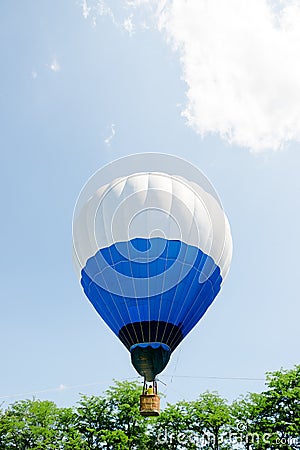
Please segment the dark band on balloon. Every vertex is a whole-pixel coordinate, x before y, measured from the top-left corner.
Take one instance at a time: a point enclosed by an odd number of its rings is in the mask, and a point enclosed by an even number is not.
[[[162,321],[144,321],[140,322],[130,323],[122,327],[119,332],[119,338],[121,341],[127,348],[129,350],[131,346],[139,343],[150,342],[160,342],[169,346],[172,351],[176,348],[183,339],[183,335],[180,326]]]

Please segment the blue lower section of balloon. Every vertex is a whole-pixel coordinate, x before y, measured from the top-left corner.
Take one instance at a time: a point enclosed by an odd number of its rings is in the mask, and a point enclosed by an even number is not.
[[[169,353],[170,349],[167,345],[162,343],[158,343],[154,342],[155,343],[149,342],[151,343],[145,343],[137,344],[133,345],[130,349],[130,352],[132,352],[138,348],[141,349],[146,349],[149,347],[155,350],[160,348]]]
[[[129,348],[134,344],[141,342],[149,342],[150,331],[148,336],[143,324],[140,333],[136,332],[138,325],[130,328],[128,324],[152,323],[152,334],[156,333],[156,337],[151,336],[152,340],[165,343],[173,349],[183,339],[202,317],[220,290],[222,280],[220,269],[213,259],[198,248],[176,240],[168,240],[161,238],[136,238],[130,241],[113,244],[109,247],[101,249],[87,261],[86,265],[82,270],[81,283],[85,293],[99,314],[115,334],[120,338],[120,331],[125,328],[131,329],[132,339],[126,337],[121,341]],[[168,342],[168,325],[174,325],[175,340]],[[155,323],[160,324],[157,328],[157,334],[155,328]]]

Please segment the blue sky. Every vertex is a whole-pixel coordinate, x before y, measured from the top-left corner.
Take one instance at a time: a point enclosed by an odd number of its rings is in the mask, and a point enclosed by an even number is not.
[[[240,381],[205,378],[245,377],[263,379],[265,371],[288,368],[299,362],[299,318],[298,279],[300,164],[299,137],[300,115],[293,98],[298,99],[298,78],[275,68],[288,64],[299,74],[296,36],[291,17],[300,11],[298,2],[286,2],[278,17],[281,22],[276,29],[269,21],[267,3],[262,0],[253,2],[253,29],[258,30],[267,50],[270,36],[276,32],[277,47],[290,50],[288,61],[270,60],[267,67],[274,71],[267,90],[262,73],[266,72],[262,53],[255,62],[255,40],[248,31],[247,45],[252,45],[248,60],[235,55],[244,55],[242,39],[231,58],[234,39],[228,37],[221,50],[225,56],[221,65],[208,63],[219,59],[218,47],[207,30],[188,34],[193,28],[193,10],[195,2],[189,1],[186,15],[180,15],[181,1],[167,2],[163,11],[157,9],[159,2],[110,2],[110,9],[102,2],[50,1],[2,2],[0,7],[1,105],[1,262],[1,380],[0,401],[9,402],[32,395],[53,400],[60,405],[72,405],[78,398],[78,392],[98,394],[116,379],[136,378],[127,351],[96,314],[85,298],[74,272],[71,257],[71,229],[73,209],[82,184],[103,164],[132,153],[153,151],[178,155],[192,162],[207,175],[219,193],[232,228],[234,255],[230,272],[222,292],[201,322],[175,352],[171,362],[161,378],[168,401],[193,398],[205,389],[217,390],[231,400],[244,392],[264,389],[263,381]],[[230,14],[235,2],[230,0],[227,13],[235,33],[243,23],[243,15]],[[218,13],[203,0],[199,4],[206,15],[219,24]],[[253,80],[243,78],[248,66]],[[213,92],[209,83],[210,75],[215,81]],[[215,89],[219,100],[217,108]]]

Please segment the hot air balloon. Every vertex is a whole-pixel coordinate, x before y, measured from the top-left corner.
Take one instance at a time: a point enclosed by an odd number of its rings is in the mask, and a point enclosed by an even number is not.
[[[164,370],[174,350],[201,319],[220,291],[230,265],[232,253],[232,242],[229,224],[218,198],[207,189],[207,179],[202,176],[199,180],[184,170],[186,163],[167,164],[168,159],[162,164],[143,164],[143,158],[125,174],[125,169],[110,173],[101,179],[101,171],[93,181],[89,196],[76,209],[73,224],[73,235],[74,257],[80,281],[85,294],[101,317],[130,352],[132,364],[146,382],[152,382],[156,391],[156,376]]]

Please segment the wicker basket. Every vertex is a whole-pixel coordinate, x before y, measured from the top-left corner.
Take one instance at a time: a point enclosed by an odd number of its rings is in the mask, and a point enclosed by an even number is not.
[[[140,398],[140,413],[141,415],[146,417],[151,416],[159,416],[160,412],[160,398],[158,395],[154,394],[149,394],[151,395],[141,395]]]

